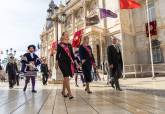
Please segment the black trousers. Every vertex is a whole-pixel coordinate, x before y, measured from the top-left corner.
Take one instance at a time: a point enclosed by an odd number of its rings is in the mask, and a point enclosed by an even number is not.
[[[19,85],[19,75],[16,75],[16,83],[18,87]]]
[[[48,78],[48,74],[44,74],[43,73],[42,78],[43,85],[47,84]]]
[[[9,87],[13,87],[16,82],[15,78],[16,80],[16,75],[8,75],[9,85]]]
[[[117,65],[112,69],[110,69],[110,73],[111,83],[113,86],[115,84],[116,89],[120,89],[119,79],[122,75],[122,66],[121,65]]]

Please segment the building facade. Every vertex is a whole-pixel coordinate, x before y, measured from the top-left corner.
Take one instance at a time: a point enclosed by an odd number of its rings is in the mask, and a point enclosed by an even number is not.
[[[129,10],[120,10],[119,0],[67,0],[64,7],[61,3],[60,5],[64,12],[65,10],[66,17],[66,21],[65,25],[59,25],[60,31],[57,33],[55,33],[55,25],[52,24],[52,26],[45,29],[41,35],[41,40],[42,44],[41,55],[47,57],[49,61],[49,66],[53,68],[54,62],[54,54],[53,57],[50,53],[50,46],[51,42],[54,38],[55,34],[59,34],[61,36],[62,31],[68,31],[69,35],[71,40],[75,32],[79,30],[84,29],[84,35],[88,35],[90,38],[90,44],[92,47],[95,59],[98,66],[101,66],[107,59],[107,48],[111,43],[111,37],[114,36],[120,39],[122,52],[123,52],[124,65],[143,64],[151,64],[150,54],[149,47],[149,38],[147,37],[146,30],[147,19],[146,8],[146,0],[136,0],[141,4],[141,8],[137,9]],[[165,51],[165,37],[164,39],[165,33],[165,15],[164,10],[165,0],[149,0],[149,22],[156,22],[156,34],[151,36],[152,40],[152,44],[153,60],[155,64],[164,63]],[[118,18],[110,18],[100,19],[100,23],[92,26],[86,26],[85,21],[85,17],[91,17],[92,15],[99,14],[99,8],[103,8],[108,9],[118,14]]]

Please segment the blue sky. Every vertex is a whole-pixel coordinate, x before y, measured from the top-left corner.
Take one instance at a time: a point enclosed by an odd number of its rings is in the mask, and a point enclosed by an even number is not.
[[[24,52],[28,44],[37,44],[40,40],[40,34],[43,28],[47,14],[46,11],[51,0],[0,0],[0,49],[6,50],[6,49],[11,47],[15,49],[18,53],[17,54],[25,53]],[[57,4],[61,1],[59,0],[54,0]]]

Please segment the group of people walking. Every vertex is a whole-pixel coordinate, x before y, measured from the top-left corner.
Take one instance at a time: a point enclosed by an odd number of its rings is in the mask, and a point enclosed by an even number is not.
[[[69,36],[67,32],[63,32],[62,35],[60,43],[59,42],[57,46],[56,59],[56,69],[60,68],[61,71],[63,76],[63,87],[61,93],[63,97],[69,97],[69,99],[73,99],[74,97],[71,90],[70,83],[70,77],[72,77],[75,75],[75,84],[78,88],[78,82],[77,84],[78,76],[79,74],[80,76],[86,93],[90,94],[92,93],[90,86],[90,84],[93,80],[92,71],[93,68],[96,73],[96,65],[91,46],[89,44],[89,37],[85,35],[82,39],[82,43],[81,44],[77,50],[73,50],[72,46],[69,42]],[[47,85],[48,78],[50,73],[48,67],[47,63],[46,58],[44,58],[40,59],[35,53],[36,47],[33,45],[29,45],[27,49],[28,49],[28,52],[24,54],[21,58],[21,72],[24,73],[25,77],[25,85],[23,89],[24,93],[26,91],[28,83],[29,83],[31,79],[32,85],[32,92],[35,93],[37,92],[35,88],[35,78],[37,75],[38,69],[36,68],[40,65],[41,70],[42,74],[42,79],[43,85]],[[110,82],[112,87],[119,91],[121,91],[121,89],[119,83],[119,79],[122,75],[123,64],[122,59],[122,55],[120,50],[120,46],[117,43],[118,39],[113,37],[112,41],[112,45],[109,46],[107,50],[108,66],[108,74],[110,74]],[[18,70],[16,62],[15,62],[13,57],[10,57],[9,61],[6,67],[6,72],[8,73],[9,81],[9,87],[12,88],[16,82]]]
[[[38,69],[37,67],[40,65],[42,75],[42,79],[43,85],[47,85],[47,83],[49,75],[49,71],[47,63],[46,58],[44,58],[40,59],[35,53],[36,49],[35,45],[29,45],[27,49],[28,51],[28,52],[21,56],[21,60],[19,61],[21,64],[21,66],[19,70],[17,63],[18,63],[13,55],[8,58],[8,62],[6,66],[6,72],[8,75],[9,88],[12,89],[16,83],[18,87],[19,85],[19,80],[20,76],[19,75],[21,74],[25,76],[25,85],[23,89],[24,93],[26,91],[27,87],[27,86],[31,79],[32,87],[32,92],[34,93],[38,92],[35,89],[35,84],[36,80],[35,79],[37,75]],[[0,70],[2,73],[2,67],[1,65]]]
[[[93,93],[92,92],[90,88],[90,84],[92,81],[92,76],[91,71],[92,73],[92,66],[95,70],[96,69],[96,65],[92,50],[92,49],[89,44],[89,38],[88,36],[84,36],[82,39],[82,43],[80,46],[78,51],[77,52],[76,50],[74,55],[73,49],[70,43],[69,42],[69,36],[67,32],[63,32],[61,40],[57,47],[56,62],[57,60],[56,68],[58,68],[59,67],[62,72],[64,78],[63,83],[63,87],[62,92],[61,92],[64,97],[69,97],[69,99],[73,99],[74,98],[72,94],[70,86],[69,77],[73,77],[76,71],[76,76],[75,81],[76,79],[76,84],[78,87],[77,80],[77,74],[81,74],[81,70],[82,68],[82,72],[81,79],[85,87],[85,91],[89,94]],[[122,73],[122,64],[123,66],[122,59],[122,55],[120,49],[120,48],[117,44],[117,39],[115,38],[113,38],[112,43],[113,44],[109,46],[107,50],[108,60],[109,66],[109,70],[111,78],[110,82],[113,88],[114,88],[117,90],[121,91],[121,89],[119,83],[119,78],[121,77]],[[77,66],[75,70],[74,66]],[[66,92],[67,89],[67,94]]]
[[[83,38],[83,42],[79,49],[78,54],[80,58],[78,62],[78,59],[74,55],[73,49],[70,43],[69,42],[69,36],[67,32],[63,32],[61,40],[62,41],[58,44],[57,49],[56,59],[57,67],[58,65],[61,70],[64,78],[63,83],[62,95],[65,97],[69,97],[69,99],[72,99],[73,97],[70,87],[69,77],[73,77],[73,76],[75,72],[75,63],[78,67],[76,69],[78,74],[81,68],[82,68],[83,75],[82,80],[84,84],[85,81],[85,91],[88,93],[92,93],[90,89],[89,84],[92,80],[91,69],[92,71],[92,66],[95,67],[96,67],[95,60],[93,56],[92,50],[90,46],[88,45],[89,43],[89,37],[87,37],[87,36]],[[66,89],[67,91],[69,93],[66,93]]]

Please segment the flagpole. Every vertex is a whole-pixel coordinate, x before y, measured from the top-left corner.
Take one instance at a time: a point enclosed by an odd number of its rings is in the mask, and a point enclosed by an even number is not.
[[[86,0],[83,0],[83,4],[84,8],[83,6],[84,14],[84,32],[85,34],[86,24]]]
[[[123,42],[123,32],[121,22],[121,13],[120,4],[120,0],[118,0],[119,4],[118,2],[119,8],[119,19],[120,27],[121,41],[121,50],[122,54],[123,66],[123,80],[125,77],[125,68],[124,65],[125,67],[124,56],[124,50],[123,45],[124,47]]]
[[[103,52],[103,48],[102,35],[100,31],[100,36],[99,37],[100,41],[100,45],[101,55],[101,63],[103,75],[103,82],[105,80],[104,69],[104,65],[105,65],[104,61]],[[103,63],[104,63],[104,64],[103,65]]]
[[[146,0],[146,12],[148,25],[149,38],[149,42],[150,54],[151,65],[152,71],[152,79],[155,79],[154,67],[153,58],[152,46],[152,42],[150,30],[151,30],[150,26],[149,13],[149,7],[148,0]]]

